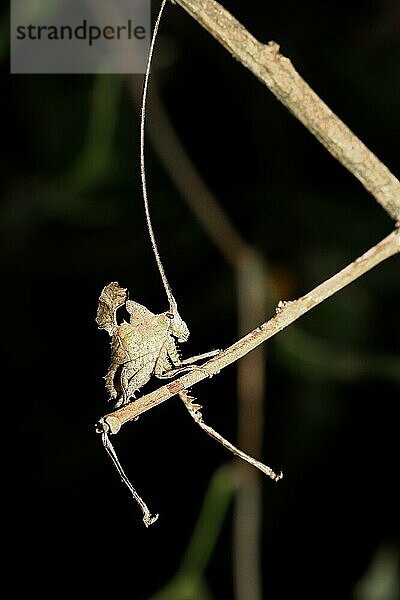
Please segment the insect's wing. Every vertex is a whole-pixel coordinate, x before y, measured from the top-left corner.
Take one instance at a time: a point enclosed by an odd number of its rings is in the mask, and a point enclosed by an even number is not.
[[[126,289],[120,287],[117,282],[112,282],[103,289],[99,299],[96,321],[100,329],[105,329],[111,336],[117,327],[116,314],[117,309],[125,303],[127,296]]]
[[[153,313],[144,306],[134,301],[129,300],[125,303],[127,311],[130,315],[130,324],[125,323],[118,328],[118,332],[124,331],[122,334],[130,348],[132,356],[138,354],[143,355],[156,352],[164,343],[168,334],[168,324],[165,319]]]
[[[133,301],[126,301],[126,310],[130,315],[130,323],[124,322],[118,327],[114,336],[113,359],[114,364],[119,363],[120,367],[115,372],[109,390],[120,397],[119,403],[124,403],[149,380],[162,353],[162,349],[166,346],[166,340],[168,336],[168,322],[163,315],[156,315],[143,306]]]
[[[126,309],[130,316],[130,323],[134,328],[145,329],[145,328],[152,329],[156,315],[144,306],[136,302],[131,300],[127,300],[126,305]]]
[[[106,387],[112,398],[117,398],[119,403],[126,403],[149,379],[154,371],[156,365],[167,351],[167,341],[170,336],[169,329],[170,325],[164,314],[158,315],[153,313],[144,306],[131,300],[126,300],[126,291],[114,282],[105,287],[100,297],[97,319],[98,326],[107,330],[111,336],[111,362],[105,378],[106,382]],[[116,320],[116,310],[124,304],[130,316],[128,324],[125,320],[119,326]]]

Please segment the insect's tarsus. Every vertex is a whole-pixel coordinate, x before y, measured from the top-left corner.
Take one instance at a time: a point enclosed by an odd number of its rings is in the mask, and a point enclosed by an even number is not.
[[[162,15],[167,0],[163,0],[155,22],[150,46],[143,87],[140,120],[140,164],[142,191],[147,225],[150,237],[152,247],[160,274],[170,305],[172,311],[176,311],[177,305],[167,278],[165,272],[158,249],[152,225],[150,214],[147,191],[145,167],[144,148],[144,143],[145,123],[148,85],[151,67],[155,44]]]

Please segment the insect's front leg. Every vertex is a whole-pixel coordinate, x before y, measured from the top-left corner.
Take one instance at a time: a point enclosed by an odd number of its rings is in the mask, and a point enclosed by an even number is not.
[[[164,345],[161,350],[158,358],[155,364],[154,372],[155,376],[161,379],[168,379],[177,375],[191,370],[191,367],[182,367],[180,357],[173,338],[169,338]],[[173,366],[171,369],[171,362]]]
[[[201,355],[196,356],[191,359],[187,359],[181,361],[178,350],[172,337],[166,344],[166,350],[159,358],[156,363],[154,373],[159,379],[168,379],[192,370],[197,369],[202,370],[200,366],[191,364],[193,361],[212,356],[213,356],[220,351],[214,351]],[[170,361],[173,365],[173,369],[171,367]]]
[[[185,370],[198,369],[202,367],[192,364],[198,361],[213,357],[220,353],[220,350],[215,350],[205,353],[193,356],[183,360],[180,359],[180,356],[174,340],[173,341],[172,337],[168,345],[168,355],[171,360],[172,364],[176,367],[180,369],[184,366],[188,365],[189,368],[190,365],[190,369],[188,368]]]
[[[218,349],[216,350],[210,351],[206,353],[194,356],[181,361],[181,365],[184,365],[193,363],[198,361],[199,360],[203,360],[207,358],[211,358],[217,355],[222,351]]]
[[[179,373],[180,358],[174,343],[171,339],[172,344],[167,341],[163,346],[155,363],[154,370],[154,375],[160,379],[173,377],[178,370]],[[176,367],[178,368],[171,368],[171,363]]]

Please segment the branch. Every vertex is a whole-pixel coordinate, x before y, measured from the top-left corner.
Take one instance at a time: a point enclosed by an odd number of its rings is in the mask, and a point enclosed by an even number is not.
[[[380,242],[373,247],[346,267],[305,295],[294,301],[288,302],[280,302],[275,316],[242,338],[200,367],[121,408],[101,418],[98,425],[99,431],[105,426],[109,428],[110,433],[116,434],[123,424],[136,418],[141,414],[155,407],[185,389],[189,388],[203,380],[219,373],[221,369],[233,363],[270,338],[285,328],[304,314],[388,258],[400,252],[400,230],[395,230]]]
[[[280,54],[278,44],[270,42],[266,45],[254,38],[233,16],[214,0],[174,0],[196,20],[236,58],[264,83],[270,90],[325,147],[336,159],[352,173],[373,196],[396,222],[400,222],[400,182],[389,170],[331,110],[317,95],[302,78],[295,69],[289,59]]]

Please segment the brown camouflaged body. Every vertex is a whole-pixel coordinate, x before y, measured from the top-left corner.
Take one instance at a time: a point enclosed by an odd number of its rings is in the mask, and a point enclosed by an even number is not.
[[[107,373],[105,377],[106,387],[111,399],[117,400],[116,406],[127,404],[137,391],[147,383],[152,375],[162,376],[172,368],[180,365],[180,359],[175,340],[184,341],[188,338],[189,332],[186,325],[179,316],[178,311],[155,314],[139,303],[127,299],[126,290],[120,287],[115,281],[104,288],[100,296],[96,321],[100,329],[106,329],[111,337],[111,362]],[[116,310],[124,304],[130,316],[129,323],[124,322],[118,326],[116,318]]]

